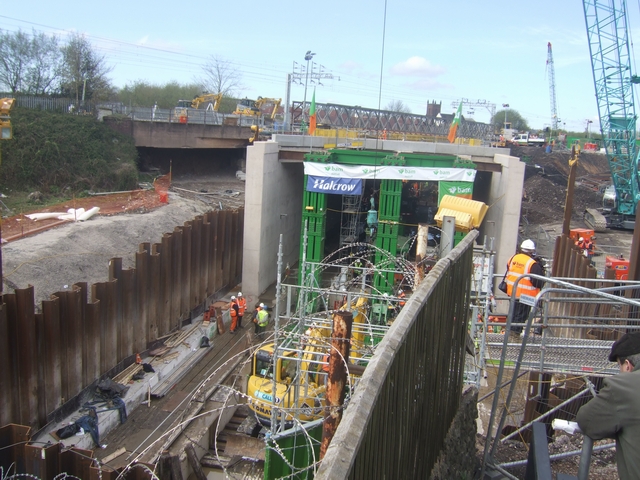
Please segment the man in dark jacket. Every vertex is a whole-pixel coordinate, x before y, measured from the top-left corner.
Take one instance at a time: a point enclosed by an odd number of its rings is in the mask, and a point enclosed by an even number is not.
[[[583,433],[595,440],[606,438],[613,438],[616,442],[616,452],[618,473],[621,480],[640,479],[640,402],[638,398],[638,389],[640,385],[640,332],[623,334],[623,336],[613,344],[609,357],[609,361],[618,362],[621,374],[604,379],[604,385],[597,395],[579,410],[577,416],[577,421]]]

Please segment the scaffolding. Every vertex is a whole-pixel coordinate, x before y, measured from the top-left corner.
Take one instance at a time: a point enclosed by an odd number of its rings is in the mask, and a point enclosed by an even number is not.
[[[362,222],[359,221],[362,199],[362,195],[342,195],[342,202],[341,223],[340,238],[340,247],[353,243],[358,241],[360,232],[359,227],[362,227]]]
[[[498,465],[494,458],[498,444],[513,438],[523,438],[535,418],[549,422],[555,417],[572,419],[579,406],[595,394],[594,384],[602,378],[619,372],[618,365],[607,360],[613,342],[626,332],[640,331],[640,282],[577,278],[551,278],[528,274],[521,276],[517,282],[526,277],[543,280],[546,284],[538,295],[530,298],[531,310],[520,339],[516,339],[507,334],[510,330],[516,299],[510,298],[508,314],[499,322],[485,322],[474,320],[475,341],[479,349],[479,368],[483,370],[492,365],[498,369],[494,390],[489,394],[494,396],[488,425],[483,464],[502,468],[507,465]],[[516,402],[522,401],[515,393],[518,379],[528,373],[529,382],[523,419]],[[551,388],[563,388],[574,393],[563,401],[546,399]],[[504,428],[508,417],[515,427],[509,426],[510,434],[505,434]],[[542,411],[536,409],[535,405],[541,406]]]

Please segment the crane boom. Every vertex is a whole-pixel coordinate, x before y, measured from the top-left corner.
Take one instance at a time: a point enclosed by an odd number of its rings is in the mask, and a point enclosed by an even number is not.
[[[632,228],[636,210],[636,205],[640,197],[638,170],[638,150],[636,146],[636,118],[633,87],[637,77],[632,76],[626,0],[583,0],[583,4],[587,31],[600,125],[612,178],[616,193],[616,202],[607,223],[612,227]]]
[[[549,80],[550,97],[551,113],[551,117],[552,131],[557,131],[558,127],[557,103],[556,100],[555,74],[552,50],[552,44],[548,41],[548,50],[547,65]]]

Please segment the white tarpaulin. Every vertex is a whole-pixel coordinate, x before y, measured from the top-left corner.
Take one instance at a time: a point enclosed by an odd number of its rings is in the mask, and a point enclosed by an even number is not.
[[[396,166],[375,166],[360,165],[354,166],[350,165],[330,164],[326,164],[311,162],[304,162],[304,174],[309,175],[336,178],[381,179],[403,180],[416,181],[458,181],[473,182],[477,171],[473,169],[446,167],[418,167]]]

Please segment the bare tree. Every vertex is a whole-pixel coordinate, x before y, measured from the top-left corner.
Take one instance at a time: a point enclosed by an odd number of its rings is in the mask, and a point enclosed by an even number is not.
[[[13,93],[24,91],[26,73],[30,62],[30,57],[31,43],[28,35],[21,31],[11,33],[9,32],[0,32],[0,84],[7,88]]]
[[[392,100],[386,105],[385,110],[393,112],[404,113],[411,113],[411,109],[405,104],[400,100]]]
[[[210,93],[221,93],[226,97],[236,96],[243,87],[241,83],[241,74],[231,63],[217,56],[212,55],[203,67],[204,76],[197,80],[202,84],[204,90]]]
[[[106,99],[114,92],[113,88],[107,75],[113,69],[106,64],[105,57],[98,55],[88,40],[82,34],[73,34],[66,45],[62,49],[63,62],[61,92],[65,95],[75,97],[78,104],[83,99]]]

